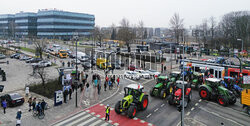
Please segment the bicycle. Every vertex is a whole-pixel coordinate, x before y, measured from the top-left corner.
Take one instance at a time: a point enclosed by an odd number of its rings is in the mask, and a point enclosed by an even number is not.
[[[39,119],[43,119],[45,117],[45,113],[42,111],[38,112],[40,111],[34,110],[33,111],[33,117],[38,117]]]

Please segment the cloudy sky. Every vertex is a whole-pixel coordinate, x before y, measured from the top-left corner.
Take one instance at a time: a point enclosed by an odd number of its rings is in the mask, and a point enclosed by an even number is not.
[[[37,12],[38,9],[46,9],[55,8],[60,10],[78,12],[94,14],[96,18],[96,24],[100,26],[110,26],[113,22],[115,25],[119,25],[120,20],[125,17],[133,24],[137,24],[141,20],[144,22],[145,26],[152,27],[169,27],[169,20],[176,11],[184,19],[185,27],[192,25],[200,24],[204,18],[208,18],[212,16],[216,18],[218,22],[221,17],[226,13],[233,11],[250,10],[250,0],[0,0],[0,14],[4,14],[9,13],[13,14],[21,11],[28,12]]]

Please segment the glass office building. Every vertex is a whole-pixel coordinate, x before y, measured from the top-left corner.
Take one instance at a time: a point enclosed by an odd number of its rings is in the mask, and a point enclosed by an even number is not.
[[[72,36],[76,33],[80,36],[87,36],[91,35],[91,31],[94,30],[95,20],[95,19],[94,15],[87,14],[81,13],[68,12],[64,11],[52,10],[39,10],[37,14],[37,36],[40,38],[52,38],[65,39],[72,38]]]
[[[14,17],[16,16],[9,14],[3,14],[5,15],[0,15],[0,37],[14,37],[15,35],[15,28]]]
[[[36,37],[37,35],[37,14],[35,13],[25,12],[22,12],[15,14],[15,31],[16,37],[20,37],[18,38],[25,37]]]

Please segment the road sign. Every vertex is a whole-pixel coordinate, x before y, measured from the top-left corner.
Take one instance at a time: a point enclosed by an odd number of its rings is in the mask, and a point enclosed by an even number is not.
[[[243,76],[243,84],[250,84],[250,76]]]
[[[241,72],[240,75],[241,78],[243,76]]]

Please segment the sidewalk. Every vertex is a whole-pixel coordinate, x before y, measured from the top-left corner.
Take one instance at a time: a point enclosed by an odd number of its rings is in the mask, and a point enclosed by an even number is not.
[[[81,93],[79,88],[77,94],[78,107],[76,109],[75,104],[75,98],[76,100],[75,94],[75,90],[72,94],[72,99],[65,103],[59,106],[53,106],[54,104],[54,100],[45,98],[36,94],[32,93],[32,96],[36,96],[37,98],[44,99],[48,104],[50,108],[47,110],[45,110],[45,118],[41,120],[36,117],[33,117],[32,112],[28,112],[28,105],[27,101],[28,97],[25,97],[25,103],[21,106],[13,108],[7,108],[7,113],[3,115],[3,111],[1,107],[0,112],[0,122],[1,126],[11,126],[16,124],[16,118],[15,120],[17,110],[20,108],[23,112],[21,122],[22,120],[22,125],[27,126],[45,126],[50,125],[58,121],[66,118],[75,113],[79,112],[79,111],[91,106],[110,96],[116,92],[117,92],[118,88],[113,88],[113,90],[108,90],[108,87],[106,92],[105,93],[103,85],[104,81],[104,76],[101,75],[102,81],[101,80],[102,86],[100,95],[97,94],[97,91],[91,82],[92,80],[92,76],[91,72],[88,72],[89,75],[88,80],[90,86],[87,93],[86,89],[82,92]],[[25,92],[23,91],[17,91],[24,96]]]

